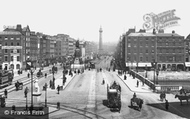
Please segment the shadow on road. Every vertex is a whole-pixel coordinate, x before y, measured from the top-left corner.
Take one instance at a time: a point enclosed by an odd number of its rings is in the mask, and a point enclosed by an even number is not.
[[[180,102],[169,102],[169,109],[167,110],[165,108],[165,103],[163,102],[161,103],[156,103],[148,104],[146,105],[151,106],[158,109],[165,111],[167,111],[174,114],[180,116],[184,118],[190,118],[190,111],[189,113],[190,107],[190,103],[188,106],[185,101],[184,103],[183,101],[183,105],[180,105]]]
[[[108,104],[108,100],[103,100],[102,103],[103,105],[109,108]]]
[[[130,104],[128,107],[134,110],[140,111],[138,108],[134,107],[133,108]]]

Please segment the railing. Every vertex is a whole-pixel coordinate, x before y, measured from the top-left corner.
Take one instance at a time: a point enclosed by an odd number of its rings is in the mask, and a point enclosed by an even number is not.
[[[132,70],[130,71],[131,73],[131,75],[135,75],[135,77],[139,79],[140,81],[141,79],[141,83],[142,82],[150,87],[151,89],[155,90],[155,86],[156,87],[154,83],[149,80],[136,72]]]
[[[183,87],[179,85],[155,85],[154,83],[143,76],[132,70],[131,71],[131,75],[136,75],[134,76],[143,82],[156,92],[166,91],[167,93],[176,92],[174,91],[178,91]]]

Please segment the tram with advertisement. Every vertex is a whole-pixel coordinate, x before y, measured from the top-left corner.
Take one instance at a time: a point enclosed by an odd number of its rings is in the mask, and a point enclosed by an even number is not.
[[[0,89],[12,84],[12,83],[14,76],[13,70],[0,70]]]

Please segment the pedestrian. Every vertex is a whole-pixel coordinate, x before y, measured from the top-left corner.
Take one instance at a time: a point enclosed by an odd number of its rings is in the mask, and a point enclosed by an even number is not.
[[[169,107],[169,103],[168,100],[165,100],[165,107],[167,111]]]
[[[133,96],[133,98],[136,98],[136,93],[134,93]]]
[[[125,74],[124,76],[124,80],[128,79],[127,78]]]
[[[60,88],[59,84],[57,87],[58,94],[59,94]]]
[[[24,91],[25,98],[27,98],[28,88],[27,86]]]
[[[137,88],[139,85],[139,81],[137,79]]]
[[[6,88],[4,91],[5,98],[7,98],[7,95],[8,93]]]
[[[28,78],[30,78],[30,73],[28,73]]]
[[[45,73],[45,79],[47,77],[47,73]]]
[[[49,84],[50,82],[50,88],[52,88],[52,80],[50,80]]]
[[[105,82],[104,79],[103,77],[102,85],[104,85]]]

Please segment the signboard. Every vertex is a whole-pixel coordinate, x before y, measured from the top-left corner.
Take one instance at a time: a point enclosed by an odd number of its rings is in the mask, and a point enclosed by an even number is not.
[[[143,27],[145,30],[149,30],[154,29],[158,31],[161,29],[163,29],[174,26],[178,25],[178,20],[180,20],[180,18],[176,16],[175,16],[174,12],[176,11],[174,8],[173,10],[169,10],[156,15],[157,14],[152,13],[146,14],[143,16],[143,18],[145,22],[143,25]]]
[[[2,46],[2,49],[22,49],[22,46]]]

